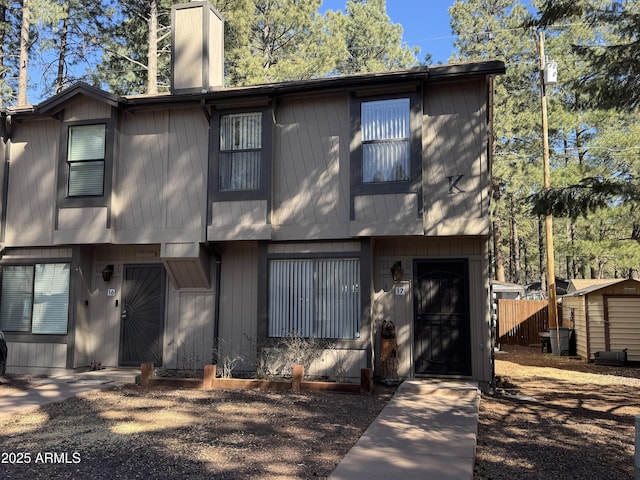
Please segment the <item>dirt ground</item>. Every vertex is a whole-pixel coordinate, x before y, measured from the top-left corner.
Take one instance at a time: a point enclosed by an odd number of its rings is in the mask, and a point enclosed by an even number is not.
[[[294,479],[327,477],[333,470],[392,396],[395,389],[377,388],[372,396],[315,392],[301,393],[253,391],[202,391],[155,388],[148,389],[131,385],[88,394],[46,406],[33,413],[0,416],[0,479],[224,479]],[[0,395],[36,384],[39,379],[18,376],[1,378]]]
[[[395,390],[378,387],[373,396],[324,393],[303,393],[247,391],[207,392],[158,388],[146,389],[132,385],[92,393],[50,405],[31,413],[0,417],[0,479],[198,479],[298,479],[327,477],[392,396]],[[474,479],[633,479],[634,416],[640,414],[640,367],[605,367],[541,353],[539,348],[505,346],[496,356],[497,389],[495,395],[482,395]],[[0,395],[34,386],[42,379],[37,377],[11,376],[0,378]]]
[[[474,479],[634,479],[635,416],[640,414],[640,368],[602,366],[567,357],[560,357],[541,353],[540,348],[529,347],[503,346],[504,352],[496,353],[496,368],[497,388],[496,395],[482,395]]]

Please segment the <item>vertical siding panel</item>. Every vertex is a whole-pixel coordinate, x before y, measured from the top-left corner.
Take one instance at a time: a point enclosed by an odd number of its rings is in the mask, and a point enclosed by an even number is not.
[[[206,126],[202,112],[190,110],[178,111],[173,110],[171,114],[170,127],[169,153],[167,193],[168,228],[176,227],[197,228],[200,224],[203,215],[204,195],[205,190],[203,182],[205,175],[208,151],[207,150],[208,142]]]
[[[490,331],[488,321],[489,315],[488,304],[489,292],[487,264],[485,260],[476,259],[469,261],[469,297],[470,319],[470,335],[471,357],[473,372],[473,378],[485,382],[490,382],[492,373],[491,368],[489,352],[491,347],[491,342]]]
[[[164,367],[168,369],[202,369],[204,365],[211,362],[213,342],[215,291],[211,289],[207,290],[186,290],[178,291],[171,288],[168,295],[167,308],[167,317],[164,342],[165,348],[163,353],[164,361]]]
[[[122,129],[121,138],[122,146],[119,157],[118,166],[119,175],[118,190],[121,203],[121,218],[117,228],[125,229],[163,228],[163,218],[164,184],[168,158],[167,146],[168,112],[156,112],[144,113],[140,112],[135,115],[127,116]]]
[[[443,86],[434,86],[427,91],[424,98],[425,114],[423,125],[423,149],[426,153],[423,164],[425,200],[425,221],[430,229],[443,220],[481,219],[486,213],[486,191],[487,169],[485,148],[486,126],[482,82],[475,81]],[[448,176],[464,175],[458,185],[464,192],[449,193]]]
[[[640,297],[629,296],[625,298],[621,297],[607,298],[608,312],[608,319],[610,323],[610,337],[611,341],[610,345],[612,351],[628,349],[627,356],[629,361],[640,361],[640,321],[637,314],[640,310]]]
[[[320,224],[324,225],[348,222],[349,217],[348,194],[350,169],[348,161],[349,121],[349,105],[347,96],[284,101],[279,105],[276,132],[275,157],[280,161],[274,162],[274,190],[273,223],[279,225],[299,225]]]
[[[64,115],[64,121],[74,121],[101,118],[107,118],[111,116],[111,106],[103,102],[85,97],[84,95],[81,100],[71,101],[65,106]]]
[[[589,295],[587,298],[589,321],[589,348],[591,356],[593,356],[595,352],[605,350],[604,320],[603,299],[601,295]]]
[[[244,245],[231,246],[222,253],[222,275],[220,315],[220,335],[227,350],[233,356],[240,355],[244,360],[238,368],[245,369],[253,368],[249,363],[256,357],[252,345],[256,342],[257,328],[257,254],[257,244],[252,243]]]
[[[15,244],[21,246],[51,244],[51,233],[54,215],[52,199],[56,198],[56,176],[58,161],[58,147],[60,135],[60,123],[55,121],[40,121],[22,125],[14,137],[12,145],[12,155],[10,171],[11,181],[8,188],[5,246]]]

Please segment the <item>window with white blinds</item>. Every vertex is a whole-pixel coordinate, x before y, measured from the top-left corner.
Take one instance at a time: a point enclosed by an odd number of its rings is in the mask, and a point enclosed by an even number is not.
[[[268,333],[270,337],[284,337],[289,335],[333,339],[357,338],[359,334],[360,320],[360,265],[358,259],[316,259],[304,260],[271,260],[269,268],[269,328]]]
[[[30,327],[32,306],[33,290],[33,274],[34,268],[31,264],[30,266],[5,266],[2,270],[2,292],[0,298],[0,330],[12,332],[30,332]]]
[[[10,332],[18,332],[40,334],[66,334],[68,322],[70,264],[37,264],[24,266],[4,266],[2,272],[2,292],[0,296],[0,329]]]
[[[32,334],[67,334],[67,328],[69,297],[69,275],[70,271],[69,264],[36,264],[35,269],[35,277],[33,305]]]
[[[361,102],[362,157],[362,183],[373,183],[407,181],[410,177],[410,98],[395,99]]]
[[[262,114],[258,112],[231,114],[220,116],[220,147],[219,170],[219,191],[257,190],[261,188],[262,168]]]
[[[106,130],[106,124],[97,124],[93,125],[83,125],[69,127],[67,160],[68,166],[68,184],[67,192],[69,197],[88,196],[102,196],[104,191],[105,142]]]

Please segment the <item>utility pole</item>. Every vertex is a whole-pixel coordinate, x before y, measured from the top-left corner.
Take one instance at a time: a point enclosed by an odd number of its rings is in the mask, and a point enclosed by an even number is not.
[[[540,66],[541,108],[542,115],[543,159],[544,188],[547,192],[550,188],[549,140],[548,133],[546,86],[545,72],[546,60],[544,46],[544,34],[541,30],[536,37],[536,43],[538,50]],[[549,327],[553,328],[558,326],[556,288],[554,259],[553,236],[553,216],[548,213],[545,217],[546,262],[547,270],[548,312]]]

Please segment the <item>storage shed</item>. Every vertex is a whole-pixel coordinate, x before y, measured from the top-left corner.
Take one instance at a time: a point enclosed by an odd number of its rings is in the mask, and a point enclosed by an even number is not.
[[[562,317],[564,321],[564,325],[575,329],[577,355],[586,360],[593,360],[597,351],[621,351],[627,348],[627,360],[632,361],[640,361],[640,281],[633,279],[615,279],[577,289],[569,287],[570,293],[562,297]]]

